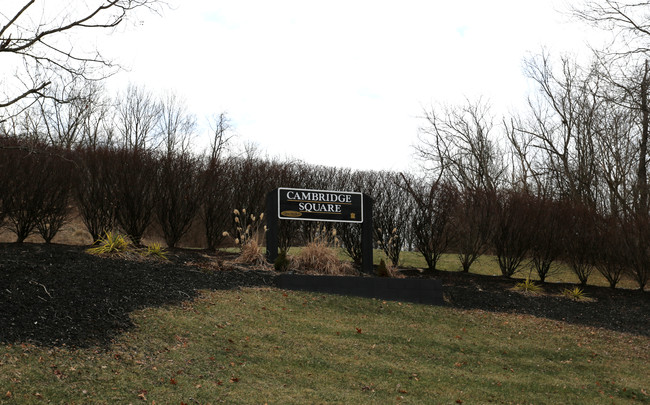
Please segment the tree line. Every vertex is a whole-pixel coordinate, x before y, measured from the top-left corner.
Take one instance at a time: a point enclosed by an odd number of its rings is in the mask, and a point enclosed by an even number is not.
[[[163,239],[169,247],[177,247],[192,228],[202,234],[202,247],[212,249],[232,243],[223,232],[236,235],[234,208],[256,216],[264,212],[266,193],[277,187],[362,191],[373,198],[374,241],[394,265],[398,265],[403,250],[413,250],[422,254],[429,268],[434,269],[443,252],[457,254],[463,271],[468,271],[479,256],[488,253],[496,255],[503,276],[510,277],[522,270],[529,261],[542,281],[555,272],[561,262],[568,264],[584,285],[593,271],[600,271],[614,288],[623,276],[632,276],[641,287],[647,283],[646,263],[637,250],[646,248],[639,245],[639,223],[623,223],[586,205],[567,198],[540,197],[524,189],[501,188],[494,190],[463,188],[452,182],[408,174],[383,171],[360,171],[264,158],[251,148],[240,154],[224,154],[211,149],[201,155],[179,148],[175,150],[127,147],[120,143],[97,146],[79,145],[69,149],[50,144],[43,140],[25,143],[23,136],[4,133],[0,138],[0,216],[4,226],[16,235],[16,242],[23,242],[30,234],[39,233],[48,244],[76,212],[95,241],[108,231],[120,230],[139,245],[146,231]],[[361,228],[359,224],[280,221],[280,247],[284,250],[307,243],[325,229],[335,230],[342,247],[355,263],[361,264]]]

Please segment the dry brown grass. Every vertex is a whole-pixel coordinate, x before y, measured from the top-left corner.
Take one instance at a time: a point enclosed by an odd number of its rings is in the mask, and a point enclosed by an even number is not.
[[[52,243],[71,245],[77,245],[84,246],[91,245],[93,241],[91,235],[87,232],[84,224],[76,209],[73,208],[68,221],[60,230],[53,239]],[[0,226],[0,243],[11,243],[16,241],[16,235],[6,228]],[[43,239],[38,233],[34,233],[25,240],[26,243],[44,243]]]
[[[245,242],[241,247],[241,252],[238,258],[234,260],[235,263],[248,265],[261,267],[266,269],[270,267],[266,259],[266,257],[262,248],[255,238],[253,238]]]
[[[314,274],[339,275],[356,275],[357,273],[351,263],[342,261],[338,258],[335,250],[330,247],[325,241],[316,241],[310,243],[300,251],[298,255],[291,258],[291,269],[301,273]]]

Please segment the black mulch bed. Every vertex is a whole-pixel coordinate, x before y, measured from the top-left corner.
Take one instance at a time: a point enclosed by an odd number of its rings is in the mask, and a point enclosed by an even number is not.
[[[185,263],[205,261],[200,253],[189,251],[169,254],[169,262],[149,260],[144,261],[103,258],[85,253],[83,247],[39,244],[0,244],[0,342],[11,343],[28,341],[45,345],[89,346],[105,344],[122,331],[134,327],[128,315],[136,309],[177,303],[194,298],[200,289],[230,289],[246,286],[264,286],[273,284],[273,274],[268,272],[235,270],[223,271],[208,271]]]
[[[494,312],[525,314],[581,325],[646,336],[650,337],[650,292],[646,291],[618,289],[614,290],[606,287],[587,286],[583,289],[587,299],[577,301],[563,296],[562,291],[575,288],[576,284],[547,283],[542,286],[544,293],[535,294],[512,290],[520,280],[506,279],[502,277],[488,276],[458,272],[433,271],[424,273],[421,277],[434,277],[442,282],[447,305],[461,309],[477,309]]]
[[[118,334],[133,327],[128,315],[136,309],[173,304],[192,299],[202,289],[218,290],[252,286],[274,286],[273,272],[230,268],[218,270],[206,269],[209,259],[204,252],[181,250],[171,252],[167,261],[102,258],[86,254],[83,247],[71,246],[32,244],[0,244],[0,343],[14,343],[27,342],[51,346],[64,345],[82,347],[107,344]],[[413,277],[435,277],[442,281],[448,306],[464,309],[480,309],[488,311],[527,314],[589,326],[650,336],[650,293],[589,287],[585,291],[593,300],[580,303],[558,295],[566,285],[545,286],[547,294],[533,295],[511,291],[514,280],[460,273],[428,272]]]

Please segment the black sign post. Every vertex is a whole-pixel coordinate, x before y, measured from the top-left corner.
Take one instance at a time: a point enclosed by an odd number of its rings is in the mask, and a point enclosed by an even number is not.
[[[372,234],[372,199],[363,193],[319,190],[284,188],[278,188],[268,193],[266,204],[267,232],[266,236],[267,244],[267,259],[272,263],[276,260],[278,253],[278,245],[279,219],[288,220],[297,220],[339,222],[358,223],[362,224],[362,272],[371,274],[373,269]]]

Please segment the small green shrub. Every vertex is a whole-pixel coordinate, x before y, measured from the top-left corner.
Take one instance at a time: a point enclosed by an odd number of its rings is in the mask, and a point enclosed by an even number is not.
[[[380,259],[380,262],[376,270],[377,275],[380,277],[389,277],[388,272],[385,261],[382,259]]]
[[[390,263],[388,264],[383,260],[385,259],[380,259],[380,262],[376,270],[376,272],[377,276],[382,277],[398,277],[398,275],[397,268]]]
[[[290,261],[287,257],[287,255],[286,251],[280,251],[274,263],[274,267],[276,271],[283,272],[288,270],[290,265]]]
[[[118,233],[110,232],[106,232],[104,237],[99,239],[94,247],[87,249],[88,253],[97,255],[106,254],[118,254],[127,252],[131,250],[131,241],[125,236]]]
[[[166,251],[159,243],[153,243],[149,245],[148,245],[146,249],[143,253],[143,256],[161,258],[159,259],[167,260]]]
[[[531,282],[530,278],[525,278],[527,279],[523,281],[518,283],[514,286],[514,289],[520,291],[524,291],[534,293],[538,293],[543,291],[543,288],[532,281]]]
[[[576,300],[583,300],[588,298],[588,295],[584,293],[583,289],[576,287],[572,289],[565,288],[562,293],[565,297]]]

